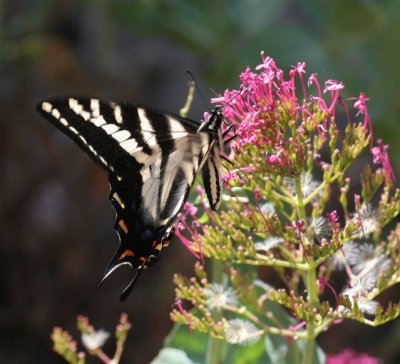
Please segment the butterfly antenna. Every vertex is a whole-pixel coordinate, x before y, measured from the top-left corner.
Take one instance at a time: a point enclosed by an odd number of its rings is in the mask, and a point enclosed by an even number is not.
[[[194,84],[196,90],[199,95],[199,96],[206,108],[210,111],[209,106],[205,101],[203,97],[202,93],[201,93],[196,81],[193,74],[192,75],[191,71],[187,70],[186,72],[191,78]]]

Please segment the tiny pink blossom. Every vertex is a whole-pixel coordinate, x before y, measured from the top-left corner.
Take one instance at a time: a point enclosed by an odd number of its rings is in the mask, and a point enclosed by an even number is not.
[[[332,212],[328,214],[328,219],[332,225],[333,224],[336,223],[339,219],[338,214],[336,210],[332,211]]]
[[[294,67],[297,73],[302,74],[306,73],[305,69],[306,67],[306,66],[305,62],[298,62],[296,66]]]
[[[293,226],[295,227],[298,232],[298,233],[300,236],[303,232],[304,234],[305,228],[304,230],[305,226],[305,222],[302,220],[298,220],[294,222],[293,221]]]
[[[267,162],[272,165],[277,164],[279,165],[283,165],[283,161],[282,158],[281,158],[277,155],[270,155],[272,156],[267,156]]]
[[[328,91],[339,91],[343,89],[344,89],[344,84],[341,82],[334,80],[327,80],[325,83],[325,88],[323,92],[325,93]]]
[[[185,213],[189,214],[187,215],[195,216],[198,210],[198,208],[194,206],[194,205],[189,202],[185,202],[183,209]]]
[[[361,92],[358,99],[357,100],[354,104],[354,108],[358,109],[360,111],[357,113],[362,113],[364,114],[368,112],[368,109],[366,103],[369,100],[363,92]]]
[[[324,93],[329,92],[327,91],[331,92],[331,103],[327,111],[329,115],[334,115],[335,110],[337,103],[339,99],[340,91],[344,88],[344,84],[335,80],[327,80],[325,83]]]
[[[235,180],[237,178],[237,174],[233,171],[229,171],[228,169],[228,173],[224,174],[222,177],[224,184],[228,185],[231,180]]]
[[[254,191],[255,196],[255,200],[258,205],[260,200],[261,200],[262,196],[261,192],[258,186],[257,186]]]
[[[304,81],[303,76],[306,72],[305,70],[306,66],[305,62],[298,62],[296,66],[295,66],[293,70],[297,73],[300,79],[304,100],[306,97],[306,90]],[[293,76],[294,78],[294,75]]]
[[[249,66],[247,66],[245,70],[245,71],[240,74],[239,78],[242,83],[247,83],[251,81],[254,77],[255,75],[251,70]]]
[[[309,76],[307,84],[309,87],[314,84],[319,84],[318,77],[317,78],[317,73],[314,73]]]
[[[308,82],[307,84],[309,88],[311,85],[315,85],[317,89],[317,94],[319,99],[322,99],[322,96],[321,87],[316,73],[312,73],[314,74],[311,74],[308,80]]]
[[[385,172],[385,176],[387,181],[392,184],[393,184],[395,179],[395,175],[389,159],[388,150],[389,146],[388,145],[384,145],[382,139],[378,139],[377,142],[377,146],[373,147],[371,151],[373,158],[373,162],[376,164],[381,164]]]
[[[364,128],[365,128],[370,131],[371,139],[371,146],[372,148],[373,138],[373,131],[372,122],[368,111],[367,102],[369,100],[363,92],[361,92],[358,99],[357,100],[354,104],[354,108],[359,110],[358,111],[356,115],[363,114],[364,116]]]
[[[263,63],[255,67],[255,70],[266,69],[270,69],[271,67],[271,62],[274,60],[271,57],[267,56],[268,57],[263,57]],[[263,53],[262,54],[263,56]]]

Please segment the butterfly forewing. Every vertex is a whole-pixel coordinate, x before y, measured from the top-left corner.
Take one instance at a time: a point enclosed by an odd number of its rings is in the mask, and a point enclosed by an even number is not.
[[[211,207],[216,210],[220,200],[221,184],[219,155],[220,151],[220,122],[216,124],[215,114],[212,115],[212,125],[180,117],[171,113],[165,113],[147,108],[130,104],[84,97],[55,97],[44,101],[38,105],[38,110],[57,127],[72,138],[85,152],[108,172],[111,190],[110,200],[116,212],[115,228],[120,238],[120,246],[106,271],[106,276],[121,264],[129,264],[138,271],[124,294],[124,298],[128,294],[142,269],[156,260],[161,249],[169,243],[178,214],[187,198],[191,187],[199,170],[203,167],[203,179]]]

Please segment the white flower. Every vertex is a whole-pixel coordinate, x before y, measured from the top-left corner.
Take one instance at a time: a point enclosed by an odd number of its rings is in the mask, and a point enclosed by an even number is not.
[[[378,275],[386,273],[390,265],[390,259],[385,255],[379,254],[379,246],[377,249],[373,244],[367,243],[360,243],[350,242],[344,246],[346,247],[345,253],[345,257],[347,261],[352,268],[353,273],[359,277],[361,277],[369,274],[373,274],[377,279]]]
[[[377,301],[371,300],[361,300],[357,301],[358,308],[364,313],[368,315],[375,315],[376,313],[377,307],[378,309],[379,304]]]
[[[270,202],[266,202],[266,203],[261,204],[260,209],[262,213],[262,214],[267,215],[267,214],[271,215],[275,213],[275,209],[274,205]]]
[[[312,234],[316,240],[320,241],[325,238],[326,239],[330,239],[332,235],[332,229],[331,225],[327,219],[323,217],[312,218],[309,228]]]
[[[344,246],[348,247],[347,248],[345,253],[345,257],[347,261],[352,268],[353,274],[359,274],[363,269],[367,263],[375,258],[375,245],[368,243],[360,243],[350,242]]]
[[[320,184],[321,183],[315,180],[314,181],[312,174],[309,172],[305,172],[300,175],[300,181],[302,189],[303,198],[307,198]],[[296,185],[294,179],[290,178],[285,178],[284,181],[286,183],[289,190],[293,196],[297,196]]]
[[[285,240],[280,237],[271,236],[265,240],[264,241],[255,243],[255,247],[256,251],[265,251],[265,252],[277,246]]]
[[[349,288],[344,289],[342,294],[350,298],[354,298],[358,299],[366,295],[374,288],[377,281],[377,276],[372,272],[361,276],[354,276],[351,280]]]
[[[215,308],[220,309],[227,305],[232,306],[236,306],[238,301],[237,296],[235,291],[231,287],[225,288],[222,284],[212,283],[209,287],[204,289],[204,292],[207,296],[207,305],[211,308]]]
[[[229,343],[236,344],[249,345],[255,343],[260,338],[260,334],[257,334],[258,330],[254,324],[249,321],[241,319],[232,319],[234,320],[229,320],[225,329],[225,333],[226,339]]]
[[[369,300],[366,296],[368,292],[372,290],[375,286],[376,282],[376,276],[370,274],[353,281],[351,287],[347,288],[342,292],[343,296],[347,296],[354,306],[355,301],[359,309],[364,313],[368,315],[375,315],[376,310],[379,305],[378,301]]]
[[[369,235],[378,229],[380,225],[378,220],[379,214],[377,210],[373,209],[370,204],[363,204],[360,208],[358,212],[354,213],[352,216],[352,223],[361,224],[357,229],[352,232],[353,235],[359,235],[361,234],[365,236]]]
[[[371,273],[361,277],[357,277],[353,278],[350,287],[343,290],[342,295],[347,296],[350,301],[353,305],[357,303],[358,308],[364,313],[368,315],[374,315],[379,304],[376,301],[370,300],[366,297],[368,293],[374,288],[378,277]]]
[[[357,249],[357,244],[356,244],[352,241],[349,242],[344,244],[342,248],[337,251],[332,257],[330,261],[333,267],[333,269],[338,270],[342,269],[348,262],[348,256],[355,254],[355,255],[358,253],[352,253],[354,252],[352,251]]]
[[[87,350],[92,351],[96,350],[102,347],[110,335],[109,333],[102,329],[99,329],[101,330],[90,332],[92,333],[83,333],[81,337],[82,342],[84,346],[85,346]]]

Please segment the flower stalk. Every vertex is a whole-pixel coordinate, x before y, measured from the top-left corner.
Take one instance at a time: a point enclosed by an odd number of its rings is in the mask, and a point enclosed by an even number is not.
[[[224,341],[218,338],[212,337],[214,336],[209,336],[207,345],[206,358],[205,364],[221,364],[224,362],[225,346],[226,346]],[[211,273],[212,281],[209,283],[213,283],[223,285],[223,261],[218,259],[211,259]],[[221,310],[214,309],[212,313],[213,319],[216,323],[220,322],[223,316]]]

